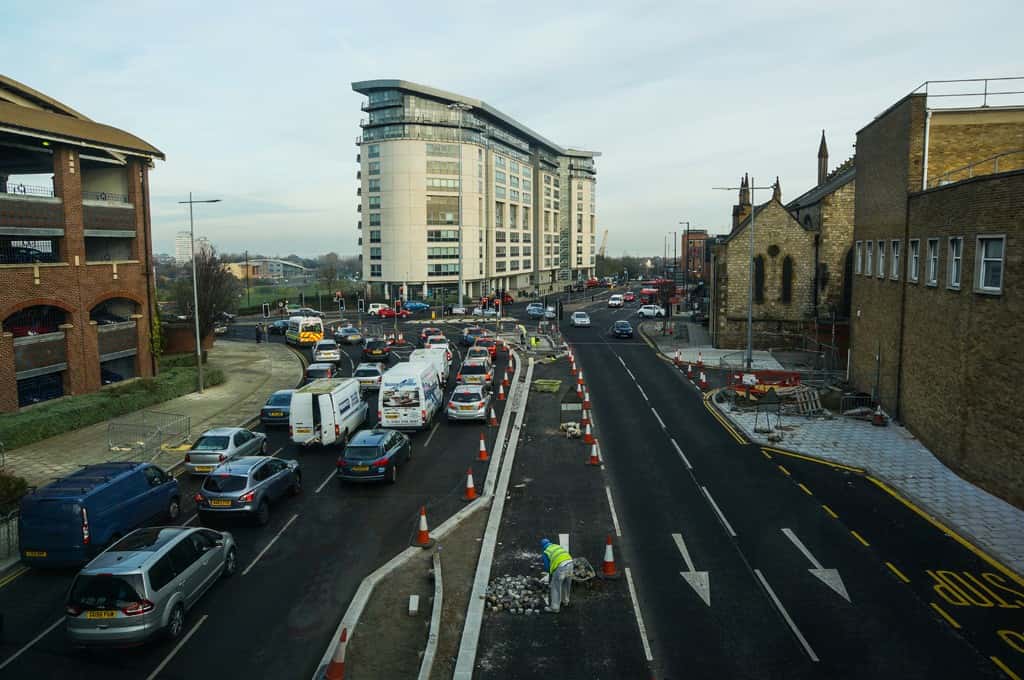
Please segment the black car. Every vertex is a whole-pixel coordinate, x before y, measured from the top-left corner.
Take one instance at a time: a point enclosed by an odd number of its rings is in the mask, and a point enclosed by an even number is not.
[[[364,343],[361,354],[364,361],[381,362],[387,362],[390,357],[390,348],[388,344],[385,340],[377,338],[368,338]]]
[[[384,480],[394,484],[397,480],[399,463],[405,464],[411,460],[411,443],[409,437],[397,430],[377,429],[359,431],[349,442],[336,464],[336,476],[341,481],[367,481]]]
[[[632,338],[634,334],[634,330],[629,322],[625,320],[615,321],[609,332],[609,335],[616,338]]]
[[[277,320],[267,326],[269,334],[275,335],[284,335],[288,327],[288,320]]]

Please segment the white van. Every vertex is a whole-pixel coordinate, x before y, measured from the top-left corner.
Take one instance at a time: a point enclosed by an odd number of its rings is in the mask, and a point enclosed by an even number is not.
[[[437,370],[433,364],[422,362],[403,362],[388,370],[382,377],[378,400],[378,426],[390,428],[428,428],[443,404],[443,390]]]
[[[290,439],[297,444],[306,445],[318,444],[344,446],[350,437],[365,421],[368,407],[361,397],[359,381],[353,378],[331,378],[316,380],[292,392],[289,420]]]
[[[442,387],[448,384],[450,372],[449,351],[444,348],[434,347],[436,348],[426,348],[413,350],[409,356],[409,363],[425,362],[433,366],[438,373]]]
[[[378,316],[382,310],[390,308],[390,305],[383,303],[370,303],[367,310],[368,315],[373,316]]]

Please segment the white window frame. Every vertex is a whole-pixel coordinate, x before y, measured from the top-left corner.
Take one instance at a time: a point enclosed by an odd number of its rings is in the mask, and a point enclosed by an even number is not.
[[[857,241],[855,244],[855,274],[860,275],[863,273],[863,260],[862,245],[863,245],[861,241]]]
[[[934,287],[938,286],[938,277],[940,261],[939,242],[939,238],[928,238],[926,250],[926,265],[925,282],[927,286]]]
[[[901,243],[901,239],[894,239],[890,241],[890,256],[891,260],[890,269],[890,278],[893,280],[899,280],[900,276],[899,267],[900,267]]]
[[[960,290],[962,286],[963,272],[963,252],[964,238],[961,236],[948,237],[947,242],[948,261],[947,264],[947,289],[952,290]],[[954,256],[954,244],[959,242],[959,251],[958,255]],[[955,265],[959,265],[959,270],[954,278]]]
[[[917,283],[919,279],[920,255],[920,239],[911,239],[908,243],[908,264],[907,281]]]
[[[874,241],[869,240],[865,242],[865,276],[872,277],[873,267],[873,259]]]
[[[886,274],[885,269],[885,260],[886,244],[884,240],[877,240],[877,265],[876,276],[880,279],[884,279]]]
[[[1001,295],[1005,278],[1006,258],[1006,238],[1005,234],[984,234],[976,236],[975,270],[974,283],[974,291],[978,293],[992,295]],[[983,241],[993,241],[998,240],[1002,242],[1002,254],[999,259],[1002,269],[998,288],[988,287],[984,286],[984,267],[985,261],[984,256]]]

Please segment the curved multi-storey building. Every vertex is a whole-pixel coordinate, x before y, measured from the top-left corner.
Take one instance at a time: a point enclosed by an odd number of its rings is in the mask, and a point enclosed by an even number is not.
[[[367,96],[359,139],[359,223],[363,276],[374,296],[455,300],[461,280],[464,295],[471,300],[495,291],[558,290],[574,280],[594,274],[596,215],[595,208],[596,152],[562,148],[484,102],[402,80],[373,80],[352,83],[353,90]]]

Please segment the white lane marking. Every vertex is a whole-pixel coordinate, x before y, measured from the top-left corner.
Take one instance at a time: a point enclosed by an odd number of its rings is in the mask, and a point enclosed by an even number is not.
[[[624,569],[626,576],[635,616],[640,634],[647,662],[653,662],[653,656],[646,632],[646,628],[643,619],[639,606],[636,591],[632,577],[630,568],[628,567]]]
[[[247,575],[256,564],[262,557],[276,542],[288,527],[299,517],[298,513],[294,514],[251,562],[241,574],[243,576]]]
[[[175,646],[159,665],[147,678],[147,680],[153,680],[158,677],[161,672],[177,653],[188,641],[198,629],[208,618],[208,614],[204,614],[196,623],[192,628]]]
[[[812,564],[813,568],[807,570],[813,575],[848,602],[852,602],[843,581],[837,569],[825,569],[822,565],[799,539],[791,529],[787,528],[782,528],[781,530]]]
[[[822,569],[823,566],[813,555],[792,531],[788,528],[782,528],[781,530],[784,534],[812,564],[817,569]]]
[[[617,356],[617,358],[622,366],[628,370],[628,368],[625,363],[623,359],[619,356]]]
[[[666,426],[664,422],[656,410],[652,407],[651,410],[655,417],[658,421],[662,429],[666,429]]]
[[[270,455],[271,458],[275,457],[283,451],[283,447],[280,447]]]
[[[435,423],[424,445],[424,449],[429,445],[432,439],[440,424],[441,423]]]
[[[639,386],[639,384],[635,385],[640,392],[645,401],[649,401],[648,397],[646,393],[643,389],[643,388]]]
[[[187,526],[197,519],[198,515],[199,514],[195,513],[182,523],[182,526]]]
[[[733,529],[717,504],[705,486],[701,486],[702,491],[706,497],[729,534],[733,537],[737,536],[736,532]]]
[[[0,664],[0,670],[6,667],[10,664],[44,637],[60,625],[66,620],[62,617],[52,624],[16,652],[1,663]]]
[[[693,468],[691,464],[687,458],[674,438],[670,438],[671,443],[683,461],[687,468],[687,469],[692,470]]]
[[[337,475],[336,471],[332,471],[316,489],[314,493],[319,494],[322,489]]]
[[[343,352],[344,355],[348,361],[350,367],[350,371],[349,375],[350,377],[354,374],[355,364],[352,358],[347,352]]]
[[[797,638],[812,661],[818,662],[819,659],[778,598],[759,569],[755,569],[754,571],[762,585],[792,631]]]
[[[627,368],[625,369],[630,378],[635,382],[636,382],[636,378],[634,374]]]
[[[610,487],[605,486],[607,499],[612,517],[614,529],[617,537],[621,537],[622,536],[617,514],[613,502]]]
[[[569,533],[559,533],[559,539],[558,544],[568,552],[571,553],[569,546]]]

